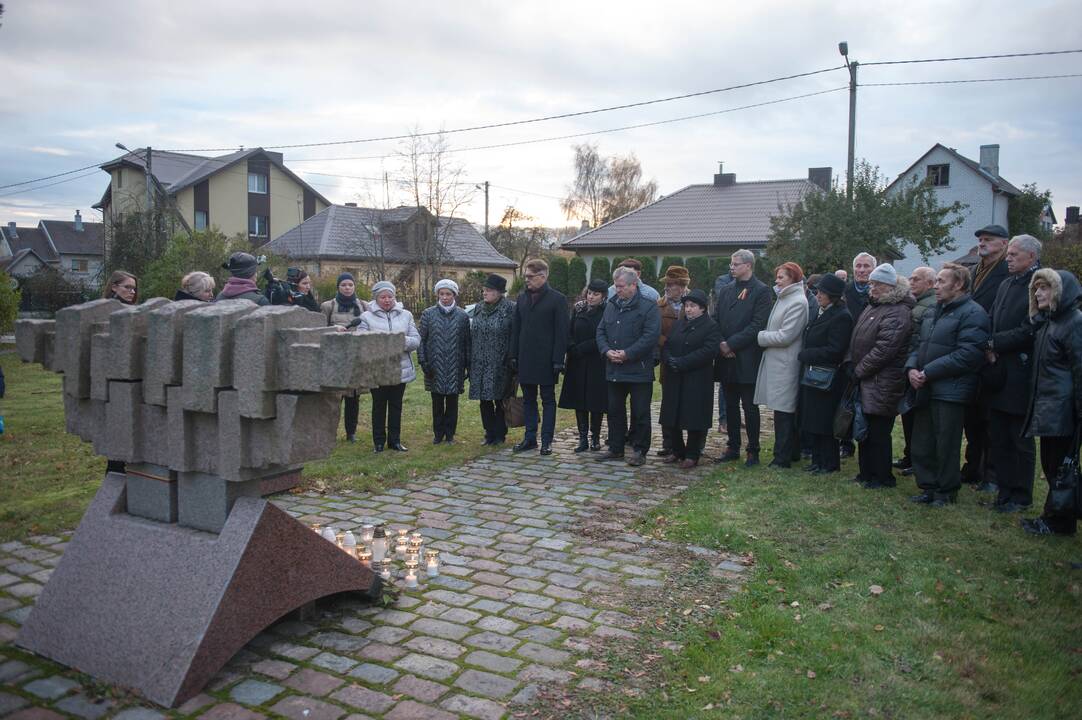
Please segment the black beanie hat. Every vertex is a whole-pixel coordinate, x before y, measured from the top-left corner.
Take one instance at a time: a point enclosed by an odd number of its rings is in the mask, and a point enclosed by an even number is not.
[[[599,278],[595,278],[591,280],[586,289],[589,291],[595,292],[603,294],[607,294],[608,286],[605,280]]]
[[[344,280],[349,280],[355,282],[354,276],[349,272],[342,272],[338,277],[336,283],[336,287]]]

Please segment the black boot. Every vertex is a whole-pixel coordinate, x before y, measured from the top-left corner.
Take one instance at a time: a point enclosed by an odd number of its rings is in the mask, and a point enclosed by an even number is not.
[[[589,450],[589,445],[588,432],[579,431],[579,441],[578,445],[574,449],[574,453],[581,453]]]
[[[594,434],[593,433],[589,450],[593,451],[600,451],[602,447],[601,445],[599,432]]]

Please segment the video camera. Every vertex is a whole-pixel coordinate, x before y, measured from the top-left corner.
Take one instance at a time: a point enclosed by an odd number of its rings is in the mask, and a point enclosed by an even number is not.
[[[300,268],[287,268],[287,280],[282,280],[275,277],[271,268],[267,267],[261,276],[265,283],[264,294],[272,305],[289,305],[296,304],[299,299],[304,297],[304,293],[298,291],[295,284],[291,279],[299,276]]]

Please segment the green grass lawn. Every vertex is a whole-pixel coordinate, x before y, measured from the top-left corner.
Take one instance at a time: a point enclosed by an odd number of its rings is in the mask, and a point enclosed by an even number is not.
[[[9,346],[0,346],[0,361],[7,380],[7,397],[0,401],[0,414],[6,417],[6,432],[0,436],[0,542],[63,529],[73,529],[101,483],[106,460],[95,455],[88,444],[65,432],[60,375],[45,371],[41,366],[22,364]],[[373,453],[370,424],[371,396],[362,396],[356,444],[347,444],[341,425],[338,445],[330,457],[304,466],[308,487],[330,490],[370,490],[460,464],[494,449],[481,445],[484,436],[477,403],[460,397],[459,428],[455,445],[432,445],[430,397],[419,378],[407,386],[404,402],[402,442],[410,451]],[[557,429],[574,424],[574,413],[560,410],[557,417]],[[506,447],[522,438],[522,429],[511,429]]]
[[[978,493],[964,487],[957,506],[937,510],[906,502],[916,490],[911,478],[903,478],[895,490],[868,491],[847,480],[857,472],[851,460],[842,474],[812,477],[798,470],[720,468],[645,522],[647,532],[662,528],[668,538],[753,555],[756,562],[744,589],[717,611],[709,624],[682,630],[683,652],[668,657],[665,672],[651,683],[653,690],[632,706],[634,718],[820,718],[1079,718],[1082,708],[1082,571],[1070,570],[1069,561],[1082,561],[1082,542],[1077,538],[1033,538],[1020,531],[1017,515],[1001,516],[978,504]],[[1039,478],[1038,502],[1044,502],[1044,481]]]

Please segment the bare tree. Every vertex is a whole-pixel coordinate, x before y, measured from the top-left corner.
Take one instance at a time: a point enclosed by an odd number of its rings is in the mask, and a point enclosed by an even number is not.
[[[434,223],[415,225],[414,237],[409,238],[409,246],[415,255],[422,274],[422,287],[431,287],[440,276],[443,264],[449,256],[448,240],[453,230],[453,221],[473,197],[474,185],[464,181],[464,167],[451,159],[450,145],[444,133],[423,136],[417,129],[401,145],[398,153],[401,163],[399,184],[416,206],[426,208],[435,218]]]
[[[653,179],[643,184],[641,164],[633,153],[623,157],[616,156],[609,158],[607,183],[603,191],[604,211],[602,222],[607,222],[654,201],[657,193],[657,183]]]
[[[568,194],[561,202],[561,208],[568,218],[586,219],[594,228],[654,201],[657,191],[656,181],[642,182],[642,166],[634,154],[604,158],[600,156],[597,145],[585,143],[574,146],[575,182],[568,187]]]
[[[537,225],[516,227],[514,223],[526,223],[535,219],[513,206],[507,206],[499,224],[493,231],[491,241],[496,250],[517,263],[516,273],[520,278],[527,260],[540,254],[545,247],[549,232],[545,228]]]

